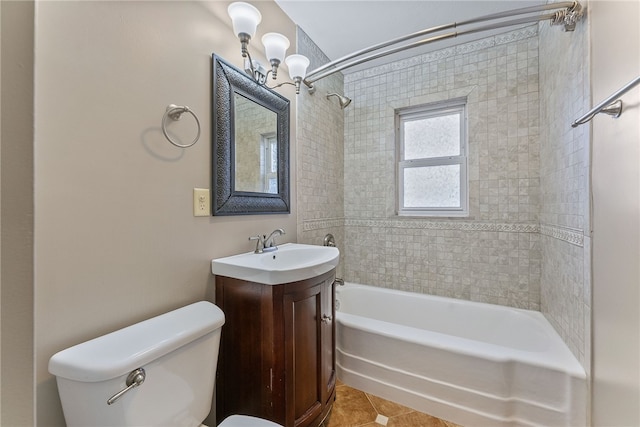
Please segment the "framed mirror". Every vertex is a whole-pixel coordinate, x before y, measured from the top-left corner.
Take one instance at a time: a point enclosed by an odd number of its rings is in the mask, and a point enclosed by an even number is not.
[[[288,99],[254,81],[244,72],[229,64],[214,53],[213,58],[212,195],[212,215],[244,215],[290,213],[289,152],[289,125],[290,103]]]

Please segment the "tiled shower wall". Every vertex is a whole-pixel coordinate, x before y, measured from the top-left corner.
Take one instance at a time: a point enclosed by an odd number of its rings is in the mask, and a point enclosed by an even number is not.
[[[539,225],[540,192],[538,58],[538,33],[536,25],[346,75],[344,92],[355,100],[345,112],[345,231],[346,246],[345,279],[360,283],[531,309],[540,309],[539,283],[541,263]],[[394,109],[467,96],[469,141],[469,218],[411,218],[395,216],[395,162]]]
[[[571,130],[569,124],[589,102],[586,69],[586,25],[579,25],[575,33],[565,33],[544,23],[515,31],[350,74],[344,78],[344,93],[355,101],[343,111],[325,99],[326,92],[342,91],[342,78],[339,74],[316,83],[319,88],[313,96],[303,90],[298,107],[299,132],[298,235],[301,242],[320,244],[326,232],[334,233],[343,257],[338,273],[348,281],[538,310],[543,311],[584,366],[589,362],[590,275],[588,209],[588,136],[586,127]],[[408,218],[395,216],[394,109],[453,98],[467,96],[469,112],[469,139],[470,216],[466,218]],[[310,69],[328,60],[301,30],[297,50],[313,59]]]
[[[341,262],[338,268],[337,275],[342,276],[345,263],[344,210],[344,151],[343,147],[344,129],[344,114],[335,97],[326,99],[328,93],[343,93],[343,76],[339,72],[329,77],[321,80],[315,84],[316,90],[311,95],[304,86],[300,91],[297,114],[298,174],[297,190],[298,222],[298,239],[299,243],[322,244],[326,233],[333,234],[341,254]],[[297,51],[310,59],[309,71],[330,61],[324,54],[302,30],[298,27],[297,42]]]
[[[541,25],[540,36],[540,83],[541,113],[540,155],[541,159],[541,200],[540,215],[542,264],[541,275],[541,309],[588,372],[590,361],[591,288],[590,211],[590,126],[586,125],[573,129],[570,125],[574,120],[590,109],[590,97],[588,49],[588,29],[587,20],[579,22],[574,32],[565,33],[556,28]]]

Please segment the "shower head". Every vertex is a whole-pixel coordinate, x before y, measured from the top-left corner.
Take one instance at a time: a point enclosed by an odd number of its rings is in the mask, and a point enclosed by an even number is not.
[[[330,96],[335,96],[339,99],[339,103],[341,108],[342,109],[346,108],[351,102],[352,100],[349,98],[345,96],[340,95],[337,93],[332,93],[325,95],[328,100]]]

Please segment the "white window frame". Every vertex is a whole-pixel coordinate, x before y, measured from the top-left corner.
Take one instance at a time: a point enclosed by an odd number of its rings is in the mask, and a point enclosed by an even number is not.
[[[468,187],[468,162],[467,101],[466,97],[396,110],[395,118],[396,124],[396,179],[397,183],[396,212],[398,216],[437,216],[460,217],[468,216]],[[460,165],[460,207],[430,207],[410,208],[404,207],[404,171],[408,168],[431,166],[443,166],[445,165]],[[404,160],[404,123],[408,121],[454,114],[460,114],[460,155]]]
[[[260,139],[260,176],[262,191],[265,193],[274,193],[269,191],[269,180],[275,178],[277,184],[277,171],[271,171],[271,167],[273,159],[271,155],[271,144],[277,144],[277,136],[276,132],[270,132],[265,134],[261,134]],[[278,194],[277,188],[274,194]]]

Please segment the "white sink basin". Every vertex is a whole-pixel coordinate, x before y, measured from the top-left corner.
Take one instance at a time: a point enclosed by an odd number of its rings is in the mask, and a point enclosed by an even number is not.
[[[258,255],[252,252],[212,260],[211,267],[213,275],[227,276],[238,279],[272,285],[304,280],[324,274],[337,266],[339,261],[339,250],[334,247],[319,246],[293,243],[278,245],[278,250],[270,250]]]

